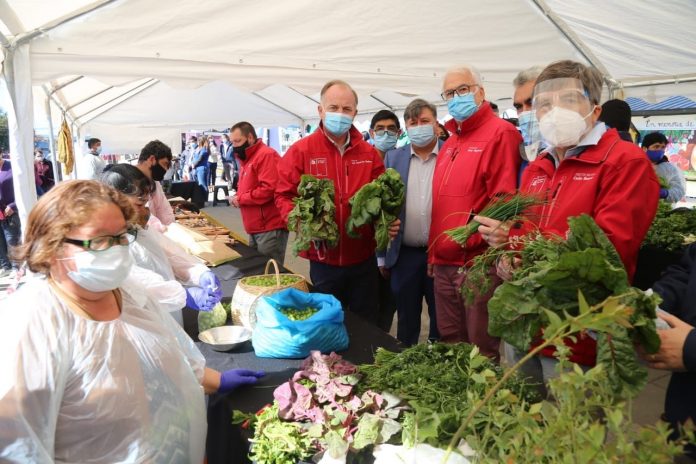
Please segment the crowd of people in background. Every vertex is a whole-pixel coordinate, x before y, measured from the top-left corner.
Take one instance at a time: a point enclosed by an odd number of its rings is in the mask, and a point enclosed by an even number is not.
[[[29,215],[25,243],[21,246],[9,160],[0,160],[0,273],[13,272],[7,248],[19,246],[18,263],[47,278],[20,290],[13,301],[32,310],[9,327],[2,322],[3,338],[16,340],[3,356],[40,352],[22,334],[37,330],[51,332],[66,323],[75,333],[90,334],[68,347],[60,336],[41,347],[57,359],[48,363],[48,377],[22,379],[0,398],[0,407],[16,407],[30,393],[76,366],[98,392],[113,394],[105,385],[114,381],[125,392],[132,379],[118,373],[135,372],[125,359],[119,359],[108,379],[94,377],[87,359],[107,345],[136,347],[136,370],[146,388],[129,413],[143,430],[152,426],[142,419],[153,394],[171,395],[175,403],[189,405],[183,427],[192,432],[203,418],[203,391],[229,391],[264,375],[240,369],[221,373],[207,369],[192,344],[161,310],[186,306],[205,311],[220,300],[219,281],[208,269],[181,256],[160,235],[175,220],[161,185],[166,176],[193,181],[207,196],[215,187],[220,166],[230,206],[239,209],[250,246],[283,264],[289,236],[288,219],[303,174],[331,180],[335,190],[336,222],[341,236],[335,249],[314,244],[300,256],[309,260],[309,275],[315,291],[334,295],[344,307],[389,332],[396,314],[398,340],[410,347],[421,340],[421,314],[425,302],[429,319],[428,342],[471,342],[492,359],[520,360],[526,354],[488,334],[488,302],[496,285],[511,277],[517,262],[504,260],[489,268],[493,288],[469,301],[459,292],[474,259],[491,247],[509,247],[513,238],[534,231],[565,236],[568,217],[589,214],[614,244],[630,278],[635,271],[638,251],[661,199],[675,203],[685,195],[684,177],[665,157],[666,136],[658,133],[647,134],[638,146],[630,131],[630,113],[623,102],[600,103],[603,81],[597,69],[566,60],[522,70],[511,84],[517,121],[504,121],[487,96],[485,82],[475,67],[465,64],[446,71],[440,91],[451,118],[440,124],[436,105],[418,98],[408,104],[401,120],[393,111],[381,110],[372,118],[368,138],[353,125],[359,106],[358,95],[345,80],[328,81],[320,91],[318,129],[295,142],[283,156],[263,142],[250,122],[236,122],[226,134],[191,136],[179,158],[161,141],[152,141],[142,149],[136,165],[104,166],[100,139],[90,138],[80,172],[85,181],[66,182],[56,187],[49,165],[36,153],[37,188],[47,193]],[[674,376],[667,395],[666,418],[673,426],[696,416],[696,403],[690,394],[696,386],[696,313],[691,309],[694,247],[690,248],[680,268],[671,270],[654,286],[673,316],[662,317],[671,328],[661,331],[663,349],[645,358],[653,367],[684,371]],[[374,231],[365,229],[355,238],[346,233],[352,195],[389,168],[397,170],[407,188],[402,213],[389,227],[391,244],[387,251],[376,255]],[[48,392],[40,412],[57,416],[59,429],[50,429],[35,408],[11,429],[26,443],[54,443],[46,434],[56,434],[55,457],[72,463],[90,458],[88,448],[81,448],[59,394],[80,394],[82,386],[75,381],[68,392]],[[545,199],[531,219],[502,222],[475,214],[496,197],[518,191]],[[523,365],[525,374],[543,384],[557,374],[553,349],[549,348]],[[596,364],[596,342],[589,336],[566,341],[572,361],[587,369]],[[114,463],[127,444],[137,443],[145,457],[154,449],[147,433],[113,436]],[[98,399],[87,395],[74,410],[96,429],[104,413]],[[449,238],[444,232],[473,220],[482,224],[463,247]],[[119,318],[126,331],[87,330],[88,321],[114,321]],[[189,435],[178,450],[197,459],[200,443],[188,446]],[[47,321],[40,312],[53,304],[59,316]],[[150,363],[149,352],[165,357],[163,362]],[[409,143],[396,146],[404,131]]]

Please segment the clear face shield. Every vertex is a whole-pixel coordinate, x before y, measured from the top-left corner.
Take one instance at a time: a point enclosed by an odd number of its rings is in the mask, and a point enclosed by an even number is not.
[[[573,78],[560,78],[544,81],[537,84],[534,89],[533,108],[538,124],[538,133],[532,143],[538,143],[539,148],[568,148],[576,146],[584,135],[591,130],[591,123],[589,119],[596,105],[591,102],[587,91],[580,80]]]

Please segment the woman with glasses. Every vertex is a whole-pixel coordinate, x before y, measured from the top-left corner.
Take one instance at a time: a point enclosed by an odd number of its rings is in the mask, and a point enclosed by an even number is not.
[[[261,373],[238,370],[221,373],[205,368],[205,360],[190,339],[157,304],[138,281],[129,277],[133,262],[127,248],[135,239],[135,212],[124,195],[95,181],[68,181],[57,186],[41,198],[29,215],[24,243],[16,255],[32,271],[45,277],[33,279],[3,301],[0,310],[0,460],[14,462],[51,463],[141,462],[156,463],[202,463],[206,432],[204,392],[226,392],[245,383],[253,383]]]
[[[160,302],[166,304],[171,310],[172,315],[181,325],[183,321],[181,310],[184,306],[197,310],[209,311],[219,302],[222,296],[221,286],[218,278],[204,265],[158,231],[147,227],[149,216],[147,205],[153,188],[153,182],[136,167],[128,164],[111,165],[101,176],[101,182],[125,194],[138,217],[137,229],[138,233],[137,240],[130,248],[130,252],[138,267],[146,269],[160,275],[164,282],[151,280],[147,283],[160,295]],[[171,285],[177,281],[188,288],[182,289],[180,285]]]

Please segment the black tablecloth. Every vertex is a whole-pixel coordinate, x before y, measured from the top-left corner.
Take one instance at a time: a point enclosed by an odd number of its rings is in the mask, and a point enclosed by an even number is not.
[[[180,197],[189,200],[199,208],[203,208],[207,199],[207,190],[204,191],[195,181],[187,181],[185,182],[172,182],[169,192],[170,195],[174,197]]]
[[[273,392],[276,387],[289,379],[301,364],[302,359],[266,359],[256,357],[250,342],[230,352],[217,352],[202,343],[196,342],[206,359],[208,367],[221,371],[236,368],[245,368],[265,371],[266,375],[256,385],[242,388],[229,394],[208,396],[208,431],[206,452],[209,464],[248,463],[248,442],[242,435],[240,428],[231,424],[232,410],[237,409],[246,412],[255,412],[273,400]],[[345,359],[356,364],[373,362],[374,352],[378,346],[391,350],[399,350],[404,347],[393,337],[358,316],[348,312],[345,316],[345,324],[349,335],[350,343],[348,350],[340,353]],[[268,258],[260,254],[255,250],[242,244],[237,244],[232,247],[243,256],[231,262],[211,269],[221,280],[224,298],[231,298],[238,280],[244,276],[262,274]],[[187,333],[197,340],[197,312],[184,309],[184,323]]]

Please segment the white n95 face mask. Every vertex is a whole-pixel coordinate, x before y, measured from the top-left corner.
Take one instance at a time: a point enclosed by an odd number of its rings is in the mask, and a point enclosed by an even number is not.
[[[72,258],[75,263],[76,271],[68,271],[68,277],[84,289],[94,292],[101,292],[110,291],[120,287],[130,273],[133,263],[128,246],[115,245],[103,251],[94,251],[88,250],[76,253]]]
[[[585,120],[590,113],[584,117],[575,111],[555,106],[540,119],[539,124],[539,130],[543,138],[550,146],[563,148],[576,146],[587,130],[587,124]]]

